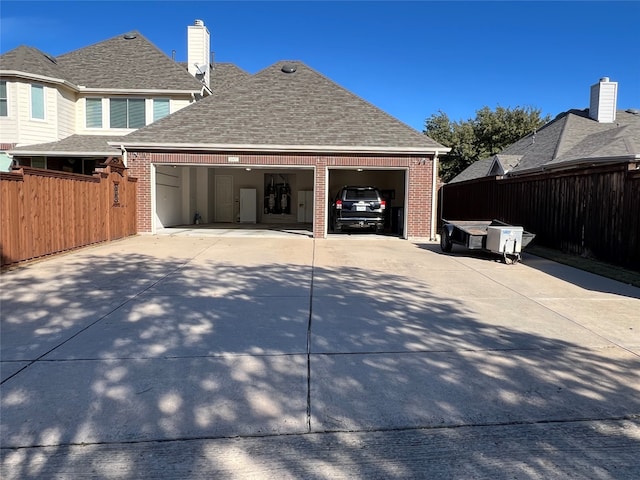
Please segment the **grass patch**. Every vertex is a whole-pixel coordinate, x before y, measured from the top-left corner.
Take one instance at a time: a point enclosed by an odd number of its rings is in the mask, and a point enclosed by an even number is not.
[[[638,272],[604,262],[575,255],[568,254],[552,249],[535,245],[530,245],[526,250],[528,253],[589,272],[640,288],[640,272]]]

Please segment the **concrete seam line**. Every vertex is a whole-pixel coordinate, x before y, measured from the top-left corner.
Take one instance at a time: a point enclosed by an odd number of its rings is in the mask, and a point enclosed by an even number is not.
[[[313,241],[310,285],[309,296],[309,309],[307,331],[307,343],[306,347],[307,359],[307,398],[306,415],[307,431],[311,433],[311,332],[313,309],[313,292],[314,284],[315,262],[315,256],[316,242],[314,238]]]
[[[150,285],[124,301],[91,323],[64,340],[36,358],[32,360],[26,365],[5,379],[0,382],[0,386],[17,375],[52,352],[84,332],[102,320],[140,296],[166,278],[170,275],[182,268],[191,262],[194,258],[215,245],[215,243],[206,247],[189,259],[179,265]]]

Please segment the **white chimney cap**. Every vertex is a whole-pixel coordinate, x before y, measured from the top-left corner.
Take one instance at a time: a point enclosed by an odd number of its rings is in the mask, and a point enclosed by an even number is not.
[[[199,19],[196,19],[194,23],[195,26],[204,26],[204,21]]]
[[[610,80],[610,78],[608,77],[602,77],[601,79],[600,77],[600,82],[609,82]]]

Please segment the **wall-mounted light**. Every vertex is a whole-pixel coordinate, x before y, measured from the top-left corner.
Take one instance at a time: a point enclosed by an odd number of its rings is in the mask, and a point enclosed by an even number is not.
[[[362,168],[358,168],[357,170],[358,172],[362,172],[364,170]]]
[[[251,171],[252,169],[248,167],[244,169],[247,171]]]

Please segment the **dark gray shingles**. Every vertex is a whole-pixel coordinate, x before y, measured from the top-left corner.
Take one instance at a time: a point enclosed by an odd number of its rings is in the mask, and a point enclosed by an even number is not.
[[[72,83],[90,88],[136,90],[167,90],[200,91],[203,85],[187,71],[167,56],[138,32],[129,32],[135,38],[127,39],[122,35],[85,47],[57,57],[58,63],[67,73]]]
[[[482,159],[477,161],[473,163],[465,169],[459,174],[447,183],[456,183],[485,177],[489,175],[490,169],[494,161],[494,157],[490,157],[492,158]]]
[[[210,87],[213,92],[218,92],[224,89],[239,84],[252,76],[249,73],[243,70],[231,63],[217,63],[213,65],[210,76]]]
[[[527,135],[513,144],[506,148],[500,153],[506,155],[522,155],[520,162],[509,172],[512,173],[539,168],[550,160],[554,158],[556,149],[559,143],[565,127],[566,117],[561,117],[549,122],[534,133]]]
[[[58,153],[71,153],[74,155],[119,155],[120,151],[118,147],[110,146],[108,142],[120,142],[124,137],[120,136],[85,135],[74,134],[59,141],[18,147],[11,150],[11,153],[15,155],[26,154],[25,152],[37,152],[54,154]]]
[[[275,64],[247,79],[224,89],[161,120],[128,135],[126,141],[130,144],[188,144],[263,145],[400,148],[433,149],[445,149],[441,145],[362,99],[300,62],[283,61]],[[289,64],[297,66],[295,73],[283,73],[282,67]]]
[[[580,159],[592,159],[618,157],[640,154],[638,147],[640,143],[640,116],[619,110],[616,114],[616,121],[612,123],[599,123],[594,120],[577,116],[572,116],[565,137],[556,157],[549,163],[554,165],[565,162],[574,162]]]
[[[22,45],[0,56],[0,70],[5,71],[14,71],[26,73],[37,74],[42,76],[64,80],[68,79],[64,69],[57,61],[57,59],[35,48]]]

